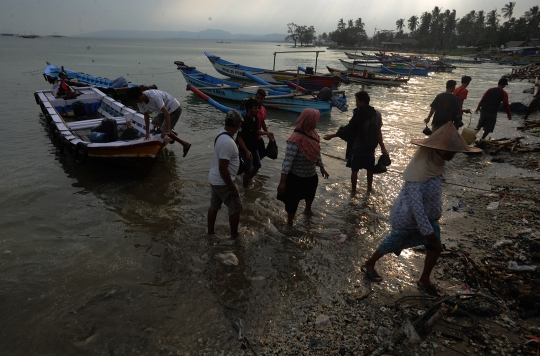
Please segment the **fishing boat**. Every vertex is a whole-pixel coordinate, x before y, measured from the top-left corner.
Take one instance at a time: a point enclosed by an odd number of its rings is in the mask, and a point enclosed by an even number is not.
[[[47,62],[47,66],[44,71],[43,76],[50,84],[54,84],[57,79],[60,72],[64,71],[67,75],[66,83],[73,87],[82,86],[86,87],[91,86],[95,87],[104,93],[114,98],[123,97],[129,88],[139,86],[142,90],[157,89],[157,85],[145,85],[128,82],[125,78],[121,77],[114,80],[94,76],[58,67]]]
[[[61,154],[66,150],[71,152],[76,163],[83,164],[89,159],[108,159],[147,172],[151,169],[156,156],[168,142],[169,138],[162,139],[160,133],[152,133],[149,139],[145,140],[146,129],[144,116],[119,102],[109,97],[95,87],[78,87],[74,89],[78,96],[76,99],[67,100],[55,97],[52,89],[46,90],[39,90],[34,93],[36,103],[39,105],[48,125],[52,140]],[[105,133],[95,128],[102,124],[104,119],[107,119],[107,125],[116,127],[114,132]],[[94,127],[96,132],[91,132]]]
[[[382,71],[382,64],[378,62],[372,61],[355,61],[351,62],[340,59],[339,60],[344,67],[348,70],[361,71],[366,70],[371,71],[375,73],[378,73]]]
[[[397,63],[387,66],[382,66],[380,73],[387,74],[413,75],[420,75],[424,76],[429,74],[433,69],[421,68],[403,63]]]
[[[304,108],[310,108],[318,110],[323,114],[330,113],[333,105],[339,108],[339,104],[333,104],[334,100],[319,100],[313,95],[304,91],[294,92],[290,90],[289,85],[261,85],[247,86],[213,77],[205,73],[200,72],[194,67],[187,66],[183,62],[177,61],[177,69],[180,70],[186,82],[190,85],[196,88],[205,94],[214,97],[235,101],[241,101],[247,98],[254,97],[258,89],[263,89],[267,94],[265,98],[265,107],[291,111],[300,113]]]
[[[405,78],[401,75],[397,75],[394,77],[382,76],[376,73],[371,72],[366,70],[359,72],[346,72],[333,68],[327,66],[328,71],[334,75],[342,77],[344,76],[349,79],[350,82],[355,82],[364,84],[368,84],[392,86],[399,86],[407,83],[410,77]]]
[[[287,81],[292,81],[305,88],[311,90],[320,90],[325,87],[327,87],[333,90],[337,89],[341,83],[339,79],[328,75],[322,75],[314,74],[317,68],[306,68],[306,74],[299,70],[297,72],[285,71],[279,71],[267,69],[246,66],[230,62],[223,59],[208,52],[204,52],[210,62],[220,74],[230,77],[245,80],[249,78],[242,73],[247,72],[271,84],[281,84]],[[317,51],[308,51],[311,52],[319,52]]]

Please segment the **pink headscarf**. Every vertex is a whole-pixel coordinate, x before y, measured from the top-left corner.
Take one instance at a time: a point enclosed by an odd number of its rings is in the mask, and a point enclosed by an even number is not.
[[[316,162],[319,156],[321,151],[319,143],[320,139],[316,129],[317,124],[320,116],[320,112],[314,109],[306,108],[301,113],[296,122],[295,132],[290,136],[287,142],[295,142],[298,146],[302,154],[311,162]]]

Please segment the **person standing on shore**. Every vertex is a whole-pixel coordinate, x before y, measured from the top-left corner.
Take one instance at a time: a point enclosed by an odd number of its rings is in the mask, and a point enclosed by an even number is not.
[[[439,221],[442,214],[442,185],[445,162],[451,160],[456,152],[481,152],[479,148],[469,147],[460,135],[451,122],[447,122],[428,138],[412,140],[411,143],[420,146],[403,173],[404,183],[398,196],[394,202],[389,221],[393,231],[381,243],[375,252],[364,264],[361,269],[368,279],[379,283],[382,279],[375,269],[376,262],[385,255],[392,252],[399,256],[402,250],[424,244],[427,250],[422,275],[417,283],[418,287],[431,295],[440,296],[440,292],[430,280],[430,276],[442,249]]]
[[[470,83],[473,79],[469,76],[463,76],[461,79],[461,85],[455,89],[453,93],[458,99],[460,103],[460,110],[459,116],[457,120],[457,122],[462,122],[462,113],[464,112],[469,114],[471,113],[470,109],[467,109],[463,110],[463,108],[464,100],[467,99],[468,94],[468,90],[467,88]]]
[[[287,224],[291,227],[300,201],[305,200],[305,205],[304,214],[312,214],[311,206],[315,197],[316,191],[318,184],[318,177],[315,166],[319,166],[322,177],[326,179],[330,176],[324,167],[321,156],[320,141],[316,128],[320,115],[319,111],[314,109],[306,108],[301,113],[296,122],[296,126],[294,131],[287,141],[287,145],[281,173],[281,179],[277,189],[278,199],[285,203],[285,209],[287,213]]]
[[[370,97],[368,92],[360,91],[355,94],[356,102],[356,108],[353,112],[353,116],[347,125],[341,128],[334,134],[328,134],[323,137],[327,141],[337,136],[347,142],[346,155],[347,162],[346,166],[351,168],[351,192],[356,194],[358,174],[360,169],[366,169],[367,173],[367,190],[369,193],[372,189],[373,175],[373,168],[375,164],[375,150],[377,146],[380,146],[382,154],[388,154],[384,144],[381,129],[383,124],[380,112],[375,110],[370,104]]]
[[[146,130],[145,140],[149,139],[150,129],[149,130],[150,122],[149,112],[160,112],[157,116],[152,119],[152,124],[161,128],[161,138],[167,136],[171,139],[171,143],[178,142],[183,146],[183,157],[186,156],[191,146],[188,142],[182,140],[172,131],[178,121],[182,111],[180,104],[174,97],[164,91],[156,90],[147,90],[143,92],[140,87],[130,87],[126,93],[128,98],[136,102],[140,112],[144,114]]]
[[[446,83],[446,91],[440,94],[438,94],[431,104],[431,109],[429,115],[424,121],[427,125],[430,121],[431,117],[433,116],[432,128],[431,129],[433,133],[448,122],[457,122],[460,117],[461,110],[459,98],[453,94],[457,84],[456,80],[448,80]]]
[[[264,131],[258,129],[259,122],[258,121],[259,103],[254,99],[252,98],[247,100],[245,105],[246,115],[244,116],[242,124],[237,136],[238,147],[242,150],[246,165],[245,171],[243,177],[243,187],[248,187],[250,182],[257,173],[261,166],[260,158],[258,153],[257,142],[257,135],[265,135],[269,137],[269,139],[274,140],[274,136],[272,132]]]
[[[207,232],[210,236],[215,234],[215,223],[218,211],[223,203],[228,207],[231,237],[235,238],[239,236],[238,230],[240,213],[243,209],[242,203],[239,194],[238,188],[234,181],[240,165],[238,148],[233,138],[241,126],[243,119],[241,114],[236,110],[231,110],[226,114],[225,123],[225,127],[218,134],[214,141],[214,150],[211,167],[208,176],[208,181],[212,189],[211,202],[207,215]]]
[[[489,133],[493,132],[496,124],[497,114],[502,101],[509,121],[512,119],[508,99],[508,94],[504,89],[508,84],[508,80],[505,78],[501,78],[498,82],[498,86],[487,90],[478,104],[476,112],[480,111],[480,118],[477,126],[475,130],[479,131],[482,127],[484,131],[481,139],[484,139]]]
[[[263,105],[266,97],[266,93],[263,89],[259,88],[256,93],[255,99],[259,105],[259,111],[257,115],[258,123],[258,130],[268,131],[267,126],[265,121],[266,119],[266,110]],[[258,150],[260,161],[266,156],[266,150],[264,141],[261,135],[258,135],[257,140],[257,152]]]

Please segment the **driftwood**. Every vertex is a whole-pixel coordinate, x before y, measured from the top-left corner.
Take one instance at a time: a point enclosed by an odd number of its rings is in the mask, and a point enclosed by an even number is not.
[[[484,148],[489,151],[492,155],[496,154],[505,148],[509,148],[511,152],[519,151],[520,140],[525,137],[516,137],[512,138],[505,138],[490,140],[482,139],[478,140],[476,146]]]
[[[525,80],[534,80],[535,78],[540,76],[540,66],[533,63],[522,67],[517,68],[512,70],[511,74],[507,74],[502,76],[510,80],[516,79]]]
[[[540,127],[540,121],[538,120],[525,120],[522,126],[518,126],[517,129],[520,130],[527,130],[533,128]]]

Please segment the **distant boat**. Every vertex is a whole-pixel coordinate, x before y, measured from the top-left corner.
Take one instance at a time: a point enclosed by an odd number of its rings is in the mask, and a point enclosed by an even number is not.
[[[410,65],[406,65],[405,63],[398,63],[393,65],[385,66],[383,65],[380,73],[390,74],[413,75],[418,75],[427,76],[432,70],[430,69],[414,67]]]
[[[4,33],[0,34],[0,35],[5,36],[16,36],[16,34],[8,33]]]
[[[47,66],[44,71],[43,76],[50,84],[54,84],[58,77],[59,73],[63,70],[67,75],[67,84],[71,86],[93,86],[111,97],[116,98],[119,96],[123,96],[130,87],[139,87],[143,90],[153,89],[157,89],[157,85],[147,85],[132,83],[122,78],[124,84],[119,86],[114,86],[115,82],[120,84],[119,78],[115,81],[105,78],[98,77],[62,68],[62,69],[47,62]]]
[[[382,71],[382,64],[378,62],[372,61],[358,61],[350,62],[340,59],[339,60],[344,67],[348,70],[361,71],[366,70],[371,71],[377,73]]]
[[[351,82],[355,82],[365,84],[370,84],[392,86],[399,86],[408,82],[409,78],[403,78],[400,74],[394,77],[382,76],[376,73],[371,72],[366,70],[358,72],[353,73],[348,71],[346,72],[335,69],[327,66],[328,71],[334,75],[339,76],[346,76]]]
[[[41,36],[35,35],[20,35],[19,37],[31,39],[36,38]]]
[[[213,66],[220,74],[231,77],[245,80],[249,78],[242,73],[247,72],[271,84],[281,84],[286,81],[293,81],[302,87],[312,90],[320,90],[325,87],[335,90],[341,84],[339,79],[328,75],[307,74],[288,71],[277,71],[266,69],[246,66],[230,62],[223,59],[208,52],[204,52]]]

